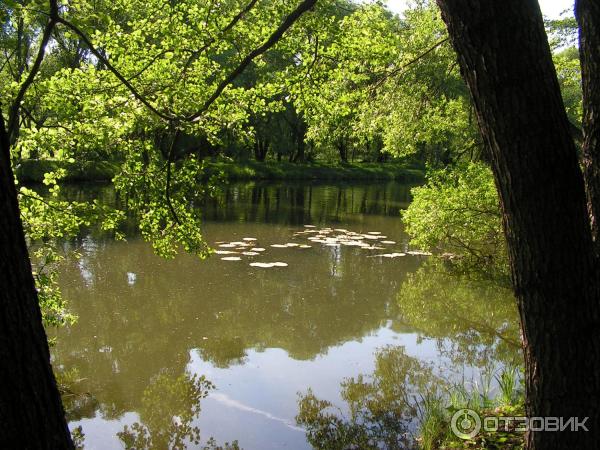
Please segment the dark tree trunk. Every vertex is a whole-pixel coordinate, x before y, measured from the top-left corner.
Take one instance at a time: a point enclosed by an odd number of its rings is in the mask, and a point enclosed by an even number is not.
[[[259,138],[258,136],[255,136],[254,151],[256,161],[264,162],[268,153],[269,148],[270,144],[268,140]]]
[[[50,363],[47,340],[43,325],[19,212],[13,175],[10,164],[9,141],[4,122],[0,113],[0,322],[0,448],[11,449],[54,449],[73,448],[65,419],[60,397]]]
[[[307,125],[301,114],[298,114],[293,105],[288,103],[286,111],[282,117],[287,124],[290,130],[297,148],[295,150],[290,158],[290,162],[305,162],[305,156],[306,144],[305,142],[307,130]]]
[[[306,128],[303,123],[303,130],[297,137],[297,151],[296,156],[294,161],[297,162],[305,162],[306,144],[305,140],[306,134]]]
[[[539,6],[535,0],[437,0],[474,102],[482,135],[489,150],[494,174],[500,195],[514,288],[520,310],[526,369],[527,411],[529,416],[570,417],[590,417],[586,423],[589,432],[531,432],[527,439],[528,449],[595,449],[600,441],[600,311],[599,279],[586,203],[584,184],[566,114],[564,109]]]
[[[343,141],[338,142],[337,147],[339,153],[340,159],[342,163],[347,163],[348,161],[348,155],[346,143],[342,140]]]
[[[372,145],[374,149],[375,161],[381,163],[386,161],[387,154],[383,152],[383,142],[380,136],[375,136],[372,142]],[[369,145],[371,144],[370,142]]]
[[[256,161],[261,161],[259,141],[256,138],[253,146],[254,154],[254,156]]]
[[[296,144],[296,151],[293,162],[298,163],[306,162],[305,161],[305,155],[306,145],[304,139],[304,137],[300,138],[298,138]]]
[[[580,52],[582,71],[584,109],[583,125],[584,137],[582,154],[588,199],[588,206],[597,253],[600,253],[600,192],[600,3],[596,0],[577,0],[576,5],[576,14],[580,29]]]

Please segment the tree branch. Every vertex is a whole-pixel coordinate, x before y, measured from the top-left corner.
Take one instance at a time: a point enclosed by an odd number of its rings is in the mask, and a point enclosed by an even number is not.
[[[178,225],[181,225],[181,222],[174,208],[172,203],[170,194],[171,182],[171,167],[173,163],[174,155],[176,144],[180,135],[180,130],[176,129],[171,143],[168,155],[167,162],[167,169],[165,191],[165,196],[169,210],[173,218]]]
[[[134,87],[95,47],[87,36],[78,27],[64,19],[57,16],[55,20],[77,34],[89,49],[123,84],[134,96],[138,100],[148,108],[153,113],[164,120],[171,122],[193,122],[198,120],[218,98],[227,87],[240,75],[241,75],[254,59],[263,54],[277,43],[289,28],[299,19],[302,14],[310,9],[316,4],[317,0],[303,0],[300,5],[285,18],[283,22],[271,35],[268,40],[255,50],[251,51],[229,75],[220,83],[215,91],[203,105],[199,110],[189,116],[183,117],[174,116],[160,111],[156,108],[141,94]],[[248,4],[246,8],[235,17],[226,28],[227,30],[234,26],[254,5],[258,0],[253,0]]]
[[[219,37],[223,36],[235,26],[255,5],[259,0],[251,0],[219,33]],[[185,73],[192,63],[197,59],[200,54],[208,49],[212,44],[216,42],[216,38],[211,36],[210,37],[207,42],[198,50],[193,52],[188,59],[185,64],[182,70],[181,76],[183,77]],[[206,21],[208,24],[208,16]],[[210,8],[209,6],[209,12],[212,5],[212,3]]]
[[[450,39],[447,37],[436,43],[431,47],[405,64],[387,73],[379,80],[375,83],[371,89],[373,91],[375,90],[388,79],[396,76],[403,73],[411,66],[448,41]]]
[[[198,111],[185,118],[186,121],[197,121],[202,115],[216,100],[222,93],[250,64],[254,59],[263,54],[277,43],[288,29],[299,19],[302,14],[310,9],[315,5],[317,0],[303,0],[299,6],[286,17],[284,21],[271,35],[268,40],[259,47],[248,54],[232,72],[222,81],[214,92]]]
[[[151,104],[143,95],[139,93],[131,83],[110,63],[106,57],[99,52],[87,36],[75,25],[62,18],[58,17],[57,22],[63,25],[78,35],[94,56],[104,64],[108,69],[133,95],[140,102],[153,113],[164,120],[170,121],[176,118],[175,117],[160,111]]]
[[[15,134],[18,127],[19,110],[27,90],[33,82],[41,66],[45,53],[46,47],[50,39],[55,26],[59,19],[58,12],[58,7],[57,0],[50,0],[50,11],[48,21],[43,31],[39,49],[36,57],[27,77],[23,82],[10,109],[8,119],[7,132],[10,143],[15,138]]]

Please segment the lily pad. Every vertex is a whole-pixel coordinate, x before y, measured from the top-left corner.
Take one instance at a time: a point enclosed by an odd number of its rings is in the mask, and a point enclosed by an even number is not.
[[[386,254],[374,255],[374,257],[378,257],[393,258],[404,256],[406,256],[406,254],[404,253],[388,253]]]
[[[252,262],[254,263],[250,263],[249,266],[263,268],[269,268],[274,267],[272,263]]]
[[[280,262],[268,263],[258,262],[254,262],[249,264],[250,266],[254,267],[265,268],[282,267],[286,267],[289,265],[286,263]]]
[[[411,251],[405,252],[410,255],[423,256],[431,256],[432,254],[432,253],[424,251],[416,250],[415,251]]]

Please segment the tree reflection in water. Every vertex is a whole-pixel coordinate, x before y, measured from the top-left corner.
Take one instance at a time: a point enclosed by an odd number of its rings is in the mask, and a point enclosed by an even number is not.
[[[389,346],[381,349],[375,354],[375,368],[372,374],[346,379],[341,382],[341,395],[347,406],[345,413],[328,401],[317,398],[311,390],[300,395],[297,422],[306,428],[307,439],[315,449],[413,449],[417,443],[419,415],[426,413],[422,404],[429,398],[448,398],[456,384],[446,370],[442,379],[434,366],[408,355],[404,346]],[[512,366],[522,362],[516,306],[510,291],[497,282],[448,272],[441,263],[433,261],[424,265],[408,278],[399,293],[400,324],[416,329],[420,339],[434,339],[439,350],[455,368],[473,368],[484,374],[492,367]]]
[[[441,354],[449,358],[455,367],[469,366],[482,369],[491,365],[523,365],[517,306],[511,290],[503,281],[485,278],[475,273],[456,274],[445,263],[432,259],[408,276],[399,292],[398,301],[403,321],[418,331],[420,336],[435,340]]]
[[[180,376],[176,376],[166,373],[161,373],[155,377],[144,391],[138,412],[140,421],[130,426],[125,425],[122,431],[117,434],[119,438],[127,449],[151,449],[155,448],[174,449],[185,449],[189,444],[200,445],[200,429],[193,424],[201,412],[200,401],[214,388],[213,384],[203,376],[191,375],[187,373]],[[207,450],[234,450],[239,448],[236,442],[222,446],[218,446],[212,437],[202,449]]]
[[[330,402],[318,399],[311,390],[299,397],[299,413],[296,418],[298,424],[306,427],[307,439],[315,449],[331,450],[336,449],[404,449],[414,444],[414,420],[417,414],[417,406],[415,399],[418,393],[430,389],[435,378],[431,368],[418,360],[407,355],[404,346],[389,346],[381,349],[375,354],[375,369],[372,374],[344,380],[341,384],[342,396],[348,407],[348,412],[345,416],[340,409],[335,409]]]

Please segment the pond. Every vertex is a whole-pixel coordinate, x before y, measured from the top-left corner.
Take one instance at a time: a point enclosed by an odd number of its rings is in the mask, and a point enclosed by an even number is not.
[[[349,416],[349,380],[368,382],[388,376],[387,382],[402,387],[403,395],[418,398],[423,388],[441,380],[478,380],[482,371],[519,360],[517,316],[513,301],[506,291],[484,283],[446,276],[427,261],[431,258],[409,248],[399,213],[410,202],[410,187],[396,183],[359,185],[302,184],[232,184],[202,206],[205,215],[204,238],[220,252],[203,261],[184,253],[171,261],[154,256],[150,245],[135,236],[122,243],[90,231],[64,246],[78,249],[81,257],[68,259],[61,268],[60,284],[79,322],[49,334],[58,338],[51,355],[59,380],[68,387],[64,400],[71,429],[81,426],[86,449],[203,447],[211,436],[219,445],[237,440],[241,449],[311,449],[304,427],[296,423],[301,395],[309,393],[332,404],[341,415]],[[416,412],[408,408],[402,415],[407,434],[414,435],[417,423]],[[384,369],[386,360],[402,370],[389,374]],[[270,267],[257,267],[255,263],[285,263]],[[111,197],[100,189],[90,195]]]

